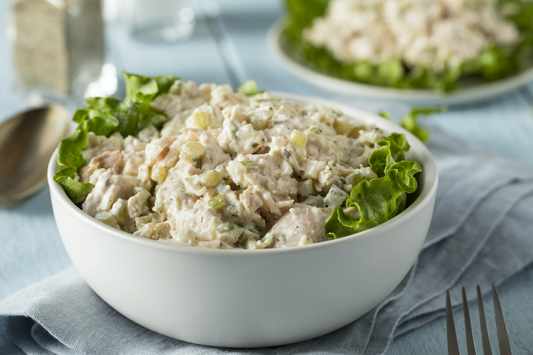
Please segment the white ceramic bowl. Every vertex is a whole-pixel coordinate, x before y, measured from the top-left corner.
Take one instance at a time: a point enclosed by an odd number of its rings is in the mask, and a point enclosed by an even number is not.
[[[281,93],[276,95],[304,102],[314,102],[337,107],[347,114],[372,121],[387,132],[405,133],[412,147],[407,157],[418,161],[424,170],[419,177],[418,197],[404,212],[384,224],[352,236],[308,246],[283,249],[261,250],[214,250],[164,244],[118,231],[89,217],[71,202],[60,185],[54,182],[52,178],[57,169],[57,151],[49,164],[48,177],[54,214],[63,243],[74,265],[93,290],[112,307],[131,320],[159,333],[185,341],[206,345],[239,348],[273,346],[301,341],[322,335],[347,325],[363,315],[381,302],[399,283],[414,263],[428,230],[434,206],[438,177],[435,163],[426,146],[408,132],[391,122],[369,113],[330,101]]]
[[[328,91],[346,95],[376,99],[390,100],[418,105],[461,105],[484,101],[498,97],[529,83],[533,80],[533,65],[510,77],[492,82],[485,82],[478,80],[471,82],[462,82],[460,89],[446,93],[442,93],[429,89],[401,89],[361,83],[333,77],[312,69],[294,58],[291,47],[283,34],[284,20],[280,19],[272,25],[267,35],[269,49],[284,68],[297,77],[315,86]]]

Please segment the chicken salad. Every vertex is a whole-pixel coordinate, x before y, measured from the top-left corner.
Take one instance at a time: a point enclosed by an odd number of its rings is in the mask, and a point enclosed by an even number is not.
[[[252,82],[235,92],[229,85],[203,84],[199,85],[172,77],[146,78],[125,73],[129,91],[123,102],[112,98],[88,98],[88,107],[76,112],[74,120],[79,123],[78,129],[60,144],[58,159],[60,169],[53,179],[63,186],[67,194],[88,215],[118,230],[160,242],[181,245],[225,249],[260,249],[289,247],[312,244],[346,236],[368,229],[393,217],[406,208],[406,194],[416,191],[415,174],[422,170],[417,162],[405,160],[409,145],[404,135],[393,133],[387,136],[382,129],[360,119],[345,115],[338,109],[316,104],[305,104],[258,91]]]

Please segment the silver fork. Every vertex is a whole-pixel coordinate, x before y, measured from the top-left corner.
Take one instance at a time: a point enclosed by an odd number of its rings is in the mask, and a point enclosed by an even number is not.
[[[512,355],[509,339],[498,294],[494,283],[492,287],[498,342],[500,351],[500,355]],[[450,293],[448,288],[446,296],[446,319],[447,329],[448,351],[448,355],[460,355],[454,320],[453,311],[450,298]],[[483,352],[484,355],[493,355],[485,315],[480,286],[478,284],[477,289],[477,294],[481,328]],[[467,348],[468,355],[476,355],[476,349],[472,329],[466,293],[464,286],[462,291],[465,325]]]

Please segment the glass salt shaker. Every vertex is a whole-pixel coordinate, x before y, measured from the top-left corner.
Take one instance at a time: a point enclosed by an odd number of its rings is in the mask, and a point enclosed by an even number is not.
[[[188,0],[107,0],[113,3],[116,9],[116,20],[120,28],[133,39],[146,42],[175,42],[189,38],[194,30],[195,22],[195,18],[194,13],[188,5]]]
[[[105,95],[112,95],[116,89],[116,70],[105,64],[105,48],[104,27],[100,0],[15,0],[12,4],[11,35],[13,62],[16,73],[16,88],[20,92],[38,92],[46,99],[64,101],[77,96],[83,97],[86,90],[92,84],[92,91]],[[95,85],[101,89],[95,89]]]

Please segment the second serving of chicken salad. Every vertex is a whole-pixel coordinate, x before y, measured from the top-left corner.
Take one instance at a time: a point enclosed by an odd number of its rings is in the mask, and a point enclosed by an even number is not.
[[[417,190],[415,174],[421,171],[419,163],[404,159],[409,146],[404,134],[386,134],[382,129],[356,117],[347,116],[338,109],[317,104],[306,104],[258,91],[252,80],[235,91],[228,85],[206,84],[197,85],[171,76],[150,78],[125,73],[127,92],[126,99],[104,98],[88,98],[88,107],[77,111],[74,116],[79,128],[62,141],[58,149],[58,171],[53,179],[62,185],[67,194],[86,214],[118,230],[163,243],[221,249],[262,249],[301,246],[344,237],[369,229],[394,217],[406,208],[406,195]]]
[[[291,49],[288,53],[297,62],[329,76],[367,84],[404,89],[433,89],[439,92],[447,92],[471,85],[509,78],[531,68],[531,51],[533,47],[533,25],[531,19],[533,12],[533,2],[520,0],[321,0],[316,1],[294,0],[285,0],[287,10],[284,33]]]

